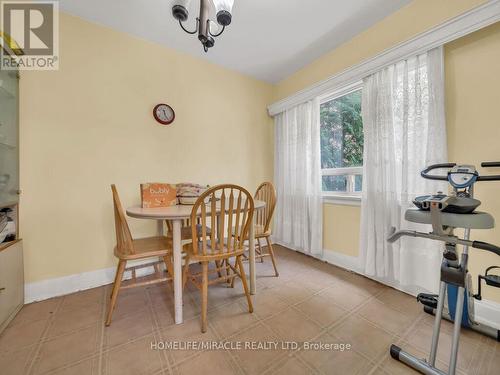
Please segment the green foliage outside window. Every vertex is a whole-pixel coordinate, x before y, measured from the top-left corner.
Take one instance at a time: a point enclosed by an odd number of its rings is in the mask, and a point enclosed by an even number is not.
[[[358,167],[363,165],[363,127],[361,113],[361,90],[359,90],[324,103],[320,105],[321,159],[322,168]],[[323,176],[323,190],[328,191],[345,191],[347,176]]]

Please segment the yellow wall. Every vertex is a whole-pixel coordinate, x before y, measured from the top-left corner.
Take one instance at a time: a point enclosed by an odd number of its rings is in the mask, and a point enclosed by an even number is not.
[[[23,72],[20,82],[21,130],[21,233],[24,238],[26,283],[109,267],[115,263],[112,251],[114,243],[113,217],[110,184],[116,183],[125,205],[139,204],[139,183],[150,181],[180,182],[187,181],[212,184],[234,182],[254,190],[260,182],[272,178],[273,145],[271,120],[267,115],[266,106],[272,99],[272,86],[160,46],[61,13],[60,24],[60,70],[52,72]],[[176,120],[170,127],[162,127],[153,120],[151,113],[153,106],[161,101],[171,104],[176,112]],[[132,231],[137,237],[153,233],[156,227],[150,222],[131,219]]]
[[[323,205],[323,246],[325,250],[330,250],[350,256],[357,256],[359,249],[359,231],[361,216],[360,206],[339,205],[328,203]]]
[[[500,128],[497,117],[492,109],[498,106],[498,89],[500,82],[499,66],[500,56],[500,22],[445,46],[446,94],[446,109],[449,153],[449,160],[478,165],[485,160],[500,160],[498,141],[500,137]],[[485,2],[476,0],[444,0],[440,1],[426,0],[415,0],[410,4],[284,80],[277,85],[274,92],[275,100],[281,99],[337,73],[405,40]],[[350,256],[357,256],[359,251],[360,207],[324,204],[324,248]],[[490,212],[500,221],[500,200],[495,193],[499,191],[500,183],[478,184],[476,195],[483,202],[481,209]],[[498,257],[473,249],[469,267],[475,284],[477,272],[483,273],[487,266],[500,263]],[[495,229],[482,232],[478,231],[473,232],[474,238],[500,244],[500,225]],[[500,292],[491,288],[485,288],[485,298],[500,301]]]
[[[500,120],[496,112],[499,103],[500,71],[500,23],[491,26],[449,44],[445,47],[446,101],[447,130],[450,161],[474,164],[479,167],[481,161],[493,161],[500,160]],[[476,185],[475,195],[482,203],[480,209],[490,213],[497,219],[497,226],[494,230],[472,231],[474,238],[500,245],[500,182],[484,182]],[[487,265],[500,265],[500,258],[496,255],[473,249],[470,259],[470,269],[472,274],[483,273]],[[500,300],[498,289],[484,288],[486,298]],[[480,169],[480,173],[500,174],[500,169]]]

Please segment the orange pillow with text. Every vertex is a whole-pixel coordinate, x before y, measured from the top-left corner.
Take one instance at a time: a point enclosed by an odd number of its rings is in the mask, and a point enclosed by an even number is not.
[[[176,194],[176,186],[172,184],[160,183],[145,183],[141,185],[141,199],[143,208],[167,207],[169,206],[176,205],[177,201]]]

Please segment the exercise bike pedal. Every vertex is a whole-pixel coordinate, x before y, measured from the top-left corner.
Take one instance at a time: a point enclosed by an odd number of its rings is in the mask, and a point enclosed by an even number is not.
[[[500,288],[500,275],[490,275],[485,277],[485,281],[488,286],[492,286],[495,287]]]
[[[423,293],[419,293],[417,296],[417,301],[421,303],[425,306],[430,308],[435,309],[437,308],[438,300],[438,295],[434,294]]]
[[[500,269],[500,266],[491,266],[491,267],[486,268],[485,275],[478,275],[478,293],[473,296],[478,300],[482,300],[481,281],[484,280],[486,284],[486,285],[491,286],[496,288],[500,288],[500,275],[494,274],[492,274],[488,273],[492,270],[496,270]]]

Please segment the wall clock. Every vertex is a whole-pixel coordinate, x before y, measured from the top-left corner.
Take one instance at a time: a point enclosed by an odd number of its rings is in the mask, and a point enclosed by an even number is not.
[[[161,103],[163,104],[158,104],[154,107],[153,111],[153,115],[156,121],[163,125],[168,125],[172,123],[174,121],[175,117],[175,113],[173,109],[169,105],[165,104]]]

